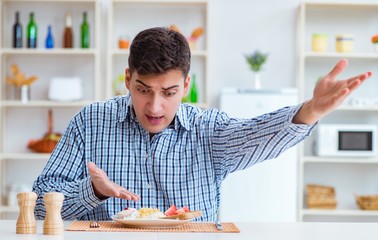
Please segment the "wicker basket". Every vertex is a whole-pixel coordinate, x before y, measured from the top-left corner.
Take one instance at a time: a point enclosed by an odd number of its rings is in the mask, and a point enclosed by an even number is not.
[[[309,195],[326,195],[333,196],[335,195],[335,191],[334,187],[321,185],[312,184],[308,184],[306,187],[307,193]]]
[[[306,203],[308,208],[317,209],[335,209],[337,205],[337,202],[335,196],[335,191],[334,187],[312,184],[308,184],[306,187]]]
[[[378,210],[378,195],[369,195],[361,196],[355,195],[357,204],[358,205],[360,209],[367,210]]]
[[[54,149],[61,137],[61,133],[53,133],[53,121],[52,110],[50,109],[48,113],[48,131],[41,139],[35,140],[30,140],[28,144],[28,148],[36,152],[41,153],[51,153]]]
[[[56,145],[58,142],[54,140],[46,139],[43,139],[39,140],[31,140],[28,144],[28,148],[36,152],[41,153],[51,153],[54,149]],[[61,135],[56,135],[59,136]]]

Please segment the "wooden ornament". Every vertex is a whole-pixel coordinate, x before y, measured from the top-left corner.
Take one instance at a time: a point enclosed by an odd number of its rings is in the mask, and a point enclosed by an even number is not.
[[[46,214],[43,227],[43,234],[48,235],[59,235],[63,234],[64,230],[63,219],[62,221],[61,213],[61,209],[63,204],[64,196],[62,193],[54,192],[50,192],[52,193],[46,193],[44,196],[44,201],[46,212]]]
[[[34,192],[22,192],[17,194],[18,203],[19,209],[19,214],[16,225],[16,233],[19,234],[36,234],[36,221],[34,213],[34,209],[36,204],[37,194]]]

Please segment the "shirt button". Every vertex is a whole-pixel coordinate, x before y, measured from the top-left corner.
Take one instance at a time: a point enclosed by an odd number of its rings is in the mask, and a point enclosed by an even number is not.
[[[148,183],[146,183],[146,185],[147,189],[151,189],[151,185]]]
[[[147,159],[149,156],[147,153],[145,158]]]

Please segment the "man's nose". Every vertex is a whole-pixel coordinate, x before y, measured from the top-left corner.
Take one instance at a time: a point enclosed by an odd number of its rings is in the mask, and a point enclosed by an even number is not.
[[[152,97],[149,102],[149,109],[151,113],[158,113],[161,109],[162,104],[162,100],[160,96],[156,95],[152,96]]]

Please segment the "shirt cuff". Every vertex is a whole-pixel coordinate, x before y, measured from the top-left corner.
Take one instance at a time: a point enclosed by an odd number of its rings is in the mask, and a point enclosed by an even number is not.
[[[293,134],[310,134],[314,128],[318,123],[319,122],[317,122],[313,124],[296,124],[292,122],[294,117],[302,106],[304,104],[302,103],[301,103],[291,109],[289,114],[288,115],[288,122],[289,124],[288,131]]]
[[[84,206],[88,206],[88,209],[92,209],[96,207],[102,203],[102,201],[95,195],[90,177],[88,177],[84,179],[79,187],[79,197],[80,201]]]

